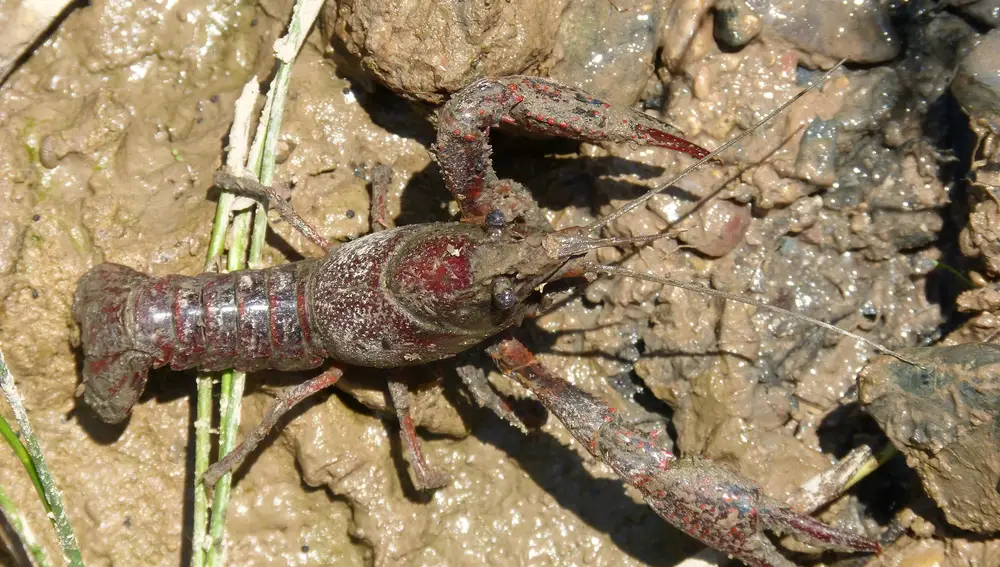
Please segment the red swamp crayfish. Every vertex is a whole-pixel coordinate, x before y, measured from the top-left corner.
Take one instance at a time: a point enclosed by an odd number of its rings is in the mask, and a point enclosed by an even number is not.
[[[334,361],[328,371],[284,392],[245,441],[204,475],[208,485],[239,464],[286,411],[310,394],[334,384],[343,373],[337,363],[390,369],[450,358],[516,325],[545,306],[539,288],[550,281],[587,274],[615,274],[693,289],[803,318],[786,311],[704,287],[586,261],[584,254],[599,247],[642,243],[661,237],[603,238],[589,236],[656,193],[647,193],[588,226],[553,231],[526,190],[514,181],[497,179],[490,160],[489,130],[503,122],[534,132],[596,142],[648,144],[684,152],[700,160],[661,187],[660,191],[741,139],[750,130],[711,153],[681,138],[673,128],[635,110],[614,107],[577,89],[536,77],[517,76],[480,80],[455,95],[440,111],[437,142],[432,149],[447,186],[461,207],[462,222],[434,223],[389,228],[383,219],[388,168],[376,168],[372,204],[373,233],[336,247],[320,236],[272,190],[234,172],[219,172],[215,185],[263,199],[308,238],[327,251],[326,256],[260,270],[152,277],[120,265],[101,263],[79,281],[73,312],[81,328],[84,400],[105,422],[125,421],[144,388],[149,369],[170,365],[171,369],[303,370]],[[488,349],[500,368],[530,390],[594,456],[639,490],[653,510],[686,533],[753,566],[791,565],[762,532],[766,527],[821,546],[851,551],[880,552],[878,542],[830,527],[768,499],[752,481],[706,459],[675,457],[616,415],[614,409],[545,370],[519,341],[507,338]],[[427,490],[447,485],[447,478],[425,463],[409,412],[408,385],[391,375],[389,389],[418,489]],[[524,430],[524,425],[482,377],[460,372],[477,402]],[[812,319],[807,320],[870,344],[868,340]],[[795,97],[754,127],[760,126],[799,97]]]

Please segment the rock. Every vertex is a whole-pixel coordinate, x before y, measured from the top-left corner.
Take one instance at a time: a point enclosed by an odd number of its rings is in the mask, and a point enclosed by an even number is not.
[[[997,27],[1000,23],[1000,0],[951,0],[950,4],[954,6],[961,12],[991,27]]]
[[[899,54],[901,43],[890,21],[888,4],[874,0],[857,0],[849,2],[817,2],[806,0],[746,0],[746,4],[761,17],[765,33],[769,31],[805,51],[814,52],[834,58],[845,58],[858,63],[875,63],[890,60]]]
[[[926,490],[942,509],[949,523],[960,528],[981,533],[1000,531],[1000,493],[996,490],[1000,479],[1000,421],[996,418],[1000,408],[1000,346],[984,344],[963,344],[952,346],[904,349],[901,353],[926,367],[919,368],[888,356],[879,357],[863,370],[859,379],[859,399],[866,411],[876,420],[895,446],[906,455],[908,464],[919,474]]]
[[[951,86],[953,94],[970,117],[987,121],[994,130],[1000,130],[1000,61],[996,55],[1000,52],[1000,30],[993,30],[979,40],[975,46],[959,62],[956,74]]]
[[[737,204],[727,200],[714,200],[699,210],[679,226],[682,231],[677,238],[708,256],[720,257],[728,253],[741,243],[752,219],[750,206]]]
[[[649,80],[653,76],[656,51],[660,43],[663,30],[663,2],[638,5],[630,12],[625,13],[616,11],[607,0],[582,0],[569,4],[560,21],[558,42],[563,56],[551,70],[551,77],[563,83],[577,86],[612,103],[627,106],[636,102]]]
[[[355,66],[372,75],[395,92],[426,102],[441,103],[451,93],[482,77],[526,73],[547,58],[555,45],[561,15],[569,0],[515,0],[500,2],[487,0],[463,1],[406,0],[398,2],[384,2],[376,0],[354,0],[327,4],[322,15],[324,28],[335,44],[355,59]]]
[[[801,141],[799,152],[795,164],[795,174],[799,179],[823,186],[831,186],[836,180],[836,171],[837,149],[836,145],[837,131],[837,124],[833,121],[825,121],[817,118],[808,127]]]
[[[761,32],[762,22],[760,15],[752,9],[746,0],[719,0],[714,7],[715,12],[713,32],[717,42],[731,49],[737,49],[749,43]]]

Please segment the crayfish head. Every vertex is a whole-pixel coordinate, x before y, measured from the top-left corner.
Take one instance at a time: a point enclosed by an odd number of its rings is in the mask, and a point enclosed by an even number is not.
[[[558,278],[567,260],[550,258],[542,247],[545,231],[525,225],[510,225],[498,231],[462,223],[434,224],[411,240],[396,256],[388,282],[393,296],[412,313],[427,321],[442,321],[471,336],[486,337],[518,323],[528,311],[536,307],[540,299],[537,289],[542,283]]]

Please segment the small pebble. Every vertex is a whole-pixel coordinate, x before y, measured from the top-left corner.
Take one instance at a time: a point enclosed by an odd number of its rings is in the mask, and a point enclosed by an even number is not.
[[[41,216],[39,214],[35,214],[32,218],[32,221],[36,222],[40,220]]]
[[[355,217],[355,211],[348,209],[345,214],[348,219],[351,219]]]

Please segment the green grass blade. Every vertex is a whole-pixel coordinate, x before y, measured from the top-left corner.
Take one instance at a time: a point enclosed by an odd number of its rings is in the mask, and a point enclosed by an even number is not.
[[[322,0],[299,0],[295,5],[288,33],[274,45],[280,64],[266,101],[255,139],[246,161],[247,167],[263,183],[269,185],[273,182],[276,151],[293,62],[322,5]],[[234,220],[226,269],[232,271],[246,267],[261,268],[267,224],[267,208],[258,203],[251,211],[240,212]],[[220,430],[219,459],[235,448],[245,379],[244,373],[230,371],[223,375],[220,402]],[[216,483],[208,536],[211,544],[206,553],[206,564],[211,567],[221,567],[224,563],[224,526],[231,488],[231,474],[226,474]],[[236,152],[230,154],[227,165],[232,170],[242,167],[241,159],[233,159]],[[245,147],[245,137],[239,140],[231,135],[230,146]]]
[[[29,476],[42,503],[46,513],[52,512],[48,503],[45,497],[44,490],[35,467],[27,451],[16,434],[4,418],[0,415],[0,434],[12,448],[17,458],[22,464]]]
[[[67,564],[72,567],[83,567],[83,562],[77,541],[63,504],[61,495],[49,470],[38,440],[28,419],[27,413],[23,405],[23,400],[17,389],[0,350],[0,388],[11,407],[25,442],[23,442],[43,488],[44,498],[50,508],[48,515],[54,527]]]
[[[36,567],[52,567],[48,561],[43,549],[37,542],[34,536],[34,532],[30,528],[26,520],[13,502],[9,498],[4,491],[0,488],[0,511],[6,518],[14,533],[24,547]]]

